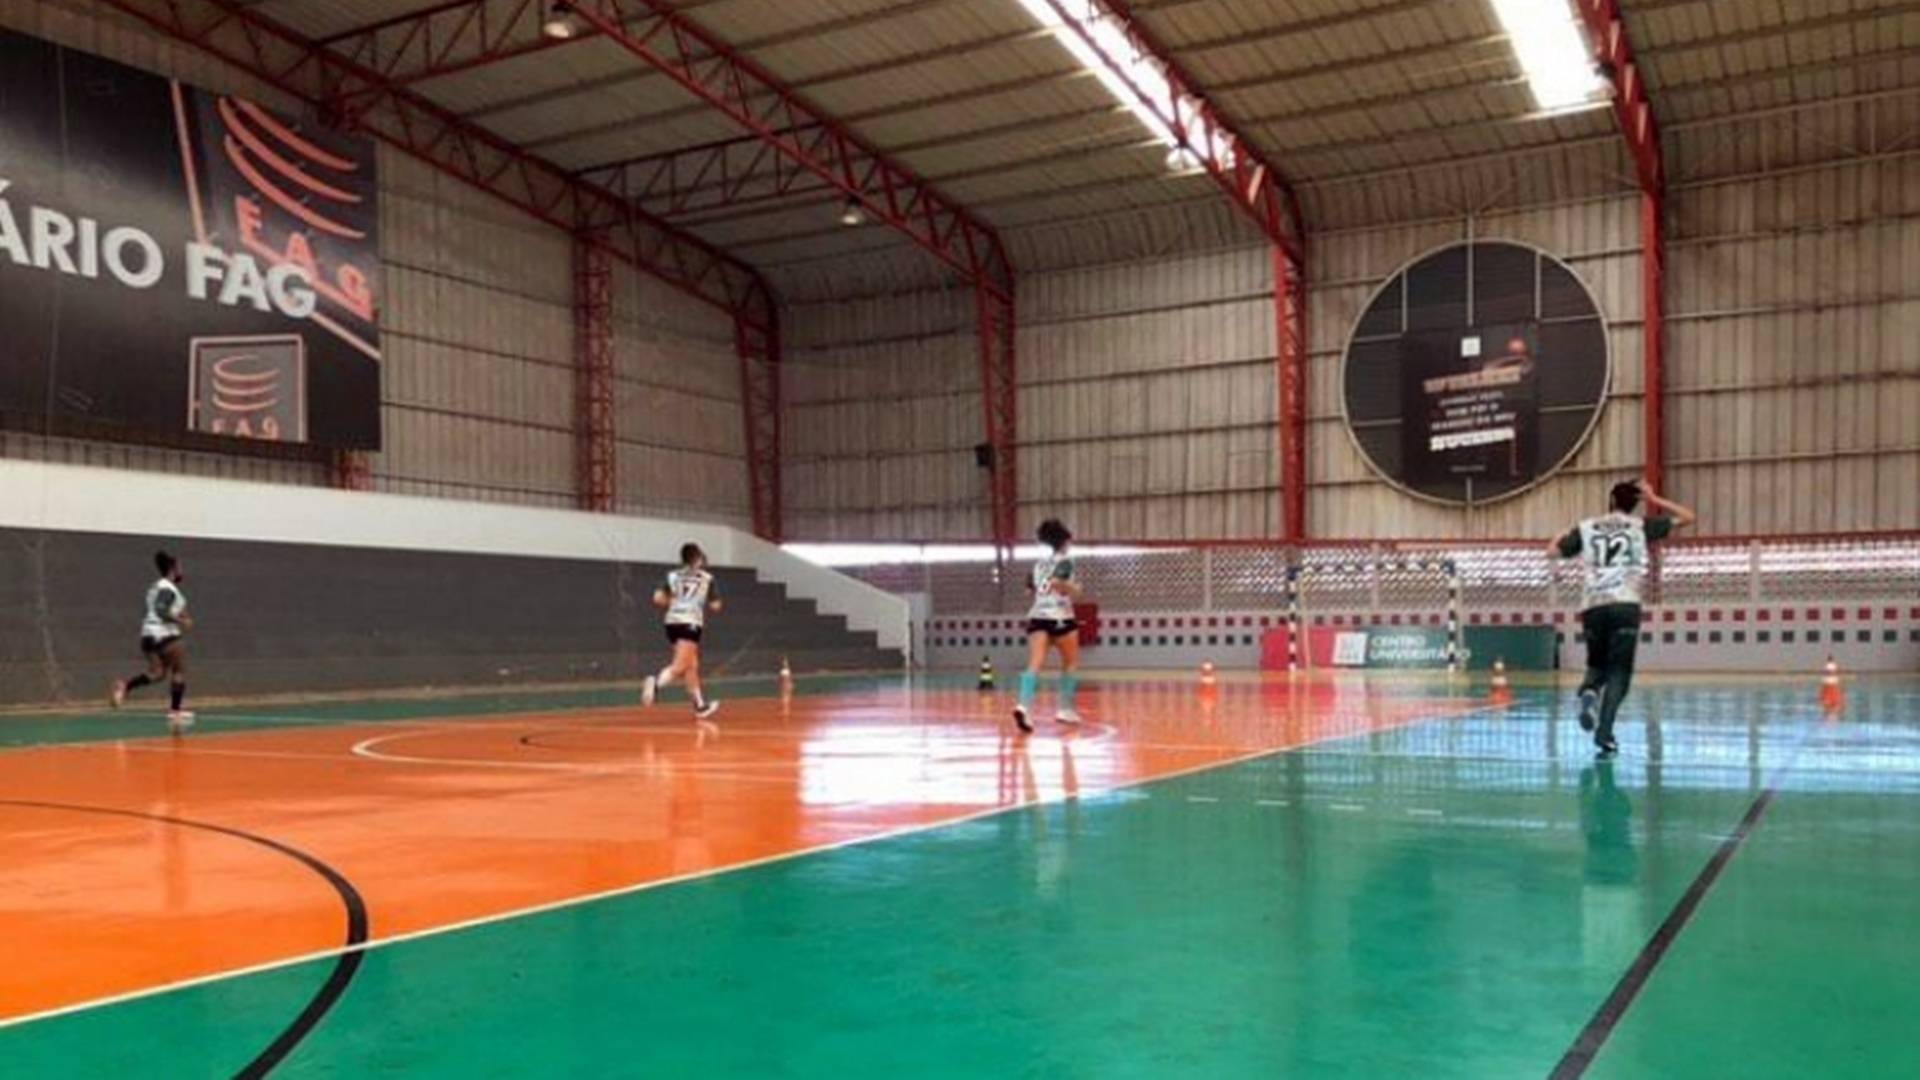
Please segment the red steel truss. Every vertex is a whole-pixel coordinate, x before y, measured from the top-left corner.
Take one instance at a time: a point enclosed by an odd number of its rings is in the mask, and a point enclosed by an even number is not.
[[[997,231],[786,86],[783,82],[663,0],[574,0],[569,9],[588,27],[660,72],[754,135],[755,145],[729,141],[698,150],[706,162],[692,167],[695,175],[729,176],[753,174],[756,161],[790,162],[785,174],[772,170],[777,185],[805,173],[813,176],[963,275],[977,290],[987,442],[995,451],[989,474],[989,523],[997,543],[1011,545],[1017,526],[1015,315],[1015,272]],[[634,179],[624,165],[591,174],[628,197],[647,198],[651,181]],[[739,156],[746,160],[735,169],[727,164]]]
[[[1281,463],[1282,533],[1289,541],[1307,536],[1306,466],[1307,450],[1305,396],[1307,268],[1304,220],[1297,194],[1278,169],[1218,111],[1198,85],[1122,0],[1046,0],[1063,23],[1179,142],[1179,148],[1207,173],[1233,205],[1252,218],[1272,244]],[[1162,77],[1149,83],[1138,76],[1137,61],[1148,60]],[[1102,24],[1118,25],[1121,41],[1098,31]]]
[[[581,21],[757,136],[767,147],[830,184],[873,215],[979,285],[1012,296],[1013,270],[997,232],[910,170],[887,157],[840,122],[813,106],[780,80],[679,11],[667,0],[573,0],[570,8]]]
[[[669,225],[606,189],[587,182],[407,89],[398,62],[374,66],[335,49],[352,48],[365,58],[368,48],[342,39],[333,47],[311,40],[234,0],[101,0],[168,37],[193,45],[300,101],[328,121],[370,135],[571,234],[592,233],[610,254],[727,313],[777,347],[775,300],[757,270],[702,240]],[[431,12],[389,21],[379,33],[406,34],[405,19],[445,17],[457,8],[479,9],[480,4],[445,4]],[[750,454],[749,469],[759,479],[778,474],[777,461]],[[490,46],[471,58],[475,64],[512,55]],[[536,38],[540,4],[527,0],[534,22],[514,21],[515,26],[531,25]],[[780,532],[777,516],[762,522],[770,535]],[[420,41],[446,42],[416,28]],[[446,63],[447,52],[441,47],[434,62]],[[755,397],[758,391],[749,383],[742,396]],[[582,429],[594,426],[590,417],[582,416]]]
[[[1234,205],[1249,215],[1272,242],[1284,249],[1290,261],[1304,264],[1304,225],[1297,196],[1281,172],[1213,106],[1207,96],[1123,0],[1046,0],[1070,32],[1074,33],[1179,141],[1181,148],[1210,176]],[[1134,58],[1148,58],[1163,76],[1164,86],[1147,86],[1135,75]],[[1107,18],[1124,28],[1125,51],[1095,30]]]
[[[548,14],[549,0],[447,0],[349,30],[316,42],[317,46],[361,65],[378,75],[382,86],[405,87],[433,77],[465,71],[502,60],[584,40],[587,35],[564,38],[547,37],[540,29]],[[373,85],[349,91],[352,97],[378,92]]]
[[[750,176],[758,192],[752,201],[786,194],[801,177],[815,178],[808,192],[837,191],[962,274],[993,301],[980,307],[1006,310],[980,322],[983,356],[994,356],[994,377],[984,381],[989,442],[997,450],[990,515],[995,532],[1011,542],[1018,478],[1008,470],[1015,458],[1013,334],[1014,270],[996,231],[785,86],[780,80],[662,0],[573,0],[569,7],[581,26],[574,41],[600,36],[627,50],[751,132],[753,139],[678,152],[664,169],[659,162],[617,164],[575,178],[592,189],[615,193],[627,207],[656,206],[666,184],[666,213],[687,209],[678,176],[693,177],[685,193],[698,189],[710,205],[731,205]],[[338,81],[332,99],[340,110],[354,114],[378,109],[412,83],[564,44],[541,35],[547,5],[539,0],[450,0],[334,36],[313,48],[326,54],[307,63],[353,65],[356,76]],[[755,459],[755,490],[763,492],[772,461]],[[706,190],[711,179],[721,179],[717,204]],[[770,312],[765,321],[765,339],[777,342]],[[741,342],[742,353],[755,353],[755,342]],[[750,416],[769,402],[749,404]]]
[[[534,217],[565,231],[604,230],[619,257],[704,301],[731,312],[747,310],[763,316],[771,311],[772,298],[756,270],[704,241],[635,209],[611,192],[579,180],[553,164],[423,98],[385,80],[378,72],[332,52],[233,0],[101,0],[169,36],[201,48],[309,105],[324,117],[381,140],[510,203]]]
[[[1643,352],[1643,438],[1645,476],[1657,488],[1664,488],[1665,442],[1664,401],[1664,277],[1665,258],[1663,158],[1658,124],[1622,18],[1618,0],[1575,0],[1596,60],[1612,86],[1614,111],[1635,166],[1641,194],[1640,211],[1642,250]]]
[[[603,185],[663,218],[767,202],[797,195],[824,195],[838,189],[819,179],[812,170],[777,151],[772,144],[757,136],[746,136],[661,152],[594,166],[578,173],[582,179]]]

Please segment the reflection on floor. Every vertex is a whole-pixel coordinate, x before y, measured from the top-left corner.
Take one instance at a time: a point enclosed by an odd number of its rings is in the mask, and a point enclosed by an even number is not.
[[[1628,704],[1619,761],[1595,764],[1563,690],[1522,688],[1510,708],[1490,709],[1469,685],[1410,679],[1224,681],[1206,692],[1185,679],[1101,680],[1083,690],[1084,726],[1012,735],[1000,699],[938,682],[848,681],[729,703],[718,727],[696,726],[680,709],[560,708],[538,701],[507,712],[370,704],[214,720],[192,738],[63,743],[0,753],[0,872],[11,969],[0,975],[0,1060],[75,1075],[232,1074],[327,999],[276,1073],[481,1075],[912,1074],[1541,1076],[1553,1069],[1717,855],[1725,868],[1597,1048],[1592,1075],[1906,1075],[1920,1070],[1908,1030],[1920,945],[1920,687],[1908,680],[1856,685],[1841,717],[1823,717],[1808,686],[1648,682]],[[365,905],[369,947],[343,966],[343,892],[315,864],[335,873]],[[147,1054],[162,1030],[184,1057]]]

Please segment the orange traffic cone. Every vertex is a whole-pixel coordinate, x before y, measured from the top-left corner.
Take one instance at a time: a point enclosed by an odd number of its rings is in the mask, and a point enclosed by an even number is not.
[[[1837,662],[1830,654],[1824,665],[1820,688],[1820,702],[1824,711],[1831,714],[1839,712],[1844,704],[1844,692]]]
[[[1497,705],[1506,705],[1512,702],[1512,692],[1503,658],[1496,658],[1492,669],[1491,688],[1491,701]]]

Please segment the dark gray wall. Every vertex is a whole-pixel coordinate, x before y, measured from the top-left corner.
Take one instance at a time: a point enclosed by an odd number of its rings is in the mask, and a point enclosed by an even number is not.
[[[99,698],[110,679],[139,669],[138,629],[144,591],[155,577],[151,554],[164,545],[186,564],[185,592],[197,627],[189,636],[190,681],[194,694],[223,696],[289,692],[632,679],[666,661],[666,650],[650,594],[668,568],[659,565],[231,541],[172,541],[162,538],[0,529],[0,704]],[[725,675],[770,673],[788,655],[796,671],[898,668],[899,653],[877,649],[874,638],[740,569],[716,572],[728,610],[712,620],[705,651],[709,672]]]

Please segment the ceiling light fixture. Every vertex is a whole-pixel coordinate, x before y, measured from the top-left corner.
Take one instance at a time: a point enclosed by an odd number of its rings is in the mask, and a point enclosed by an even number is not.
[[[549,6],[547,16],[541,25],[541,34],[549,40],[558,41],[571,40],[581,33],[581,24],[574,14],[569,0],[554,0]]]
[[[1522,69],[1537,109],[1544,111],[1558,110],[1594,100],[1605,92],[1606,86],[1597,69],[1574,12],[1567,0],[1489,0]]]
[[[1210,147],[1213,157],[1222,167],[1231,167],[1233,160],[1230,137],[1214,127],[1198,98],[1176,91],[1159,59],[1136,48],[1124,22],[1100,0],[1056,0],[1018,0],[1021,6],[1125,107],[1159,142],[1169,148],[1165,163],[1170,172],[1197,172],[1203,164],[1194,147]],[[1170,122],[1149,101],[1172,107],[1189,134],[1186,144],[1176,135]]]
[[[859,203],[850,197],[845,202],[839,220],[843,226],[856,227],[864,224],[867,220],[866,213]]]

